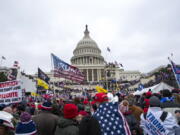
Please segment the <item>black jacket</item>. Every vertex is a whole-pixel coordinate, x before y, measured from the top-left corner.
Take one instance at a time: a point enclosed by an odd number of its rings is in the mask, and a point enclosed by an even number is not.
[[[95,118],[88,116],[86,117],[84,117],[81,122],[79,126],[79,135],[101,135],[101,133],[100,126],[98,122]]]
[[[79,131],[78,127],[77,122],[71,119],[60,118],[58,122],[58,124],[56,128],[55,135],[79,135]]]

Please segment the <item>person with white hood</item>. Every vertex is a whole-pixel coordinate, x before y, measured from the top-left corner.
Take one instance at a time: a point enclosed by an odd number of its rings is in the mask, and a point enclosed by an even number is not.
[[[171,113],[165,112],[160,108],[160,101],[156,96],[152,96],[150,99],[150,106],[147,113],[143,114],[141,114],[141,118],[140,127],[143,129],[144,135],[176,135],[176,129],[179,129],[179,127],[174,116],[173,117]]]
[[[14,126],[12,122],[13,116],[9,113],[4,111],[0,111],[0,135],[14,135]]]

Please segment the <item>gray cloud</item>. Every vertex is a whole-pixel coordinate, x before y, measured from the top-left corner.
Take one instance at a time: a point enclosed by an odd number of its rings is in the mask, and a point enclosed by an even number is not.
[[[101,0],[97,1],[93,0],[78,0],[74,1],[70,0],[62,1],[57,0],[53,1],[45,0],[15,0],[0,1],[0,55],[4,56],[8,59],[3,64],[7,66],[11,66],[14,60],[18,60],[22,68],[28,73],[33,73],[37,72],[37,67],[41,67],[43,70],[48,71],[51,69],[50,55],[51,51],[62,59],[69,62],[72,55],[72,52],[79,40],[83,37],[84,25],[89,24],[90,33],[92,38],[97,42],[103,53],[103,56],[110,61],[118,61],[124,65],[125,69],[130,70],[139,70],[143,72],[147,72],[158,66],[168,64],[167,57],[172,53],[174,53],[174,59],[178,64],[180,57],[180,37],[180,8],[179,10],[180,1],[176,0],[171,1],[167,0],[153,0],[151,1],[135,0],[115,1],[117,0],[107,1]],[[111,48],[112,52],[109,55],[106,50],[107,45]]]

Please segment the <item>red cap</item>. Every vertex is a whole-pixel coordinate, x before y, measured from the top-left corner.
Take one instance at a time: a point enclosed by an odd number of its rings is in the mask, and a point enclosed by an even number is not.
[[[146,94],[146,96],[150,97],[152,94],[149,90]]]
[[[91,105],[95,104],[95,101],[91,101]]]
[[[94,101],[97,102],[102,103],[106,101],[108,101],[108,99],[107,94],[103,93],[97,93],[94,98]]]
[[[83,116],[88,116],[88,113],[85,111],[80,111],[79,114]]]
[[[66,104],[64,107],[64,111],[63,109],[64,114],[64,118],[70,119],[75,118],[78,114],[78,109],[76,105],[74,104]]]
[[[83,103],[85,105],[86,105],[90,102],[88,100],[84,100]]]

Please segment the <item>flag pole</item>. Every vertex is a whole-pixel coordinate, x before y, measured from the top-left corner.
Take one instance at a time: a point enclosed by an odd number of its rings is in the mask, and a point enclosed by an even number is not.
[[[180,85],[179,85],[177,77],[175,72],[170,58],[168,56],[168,59],[171,64],[170,63],[171,67],[171,68],[174,74],[176,81],[176,82],[178,86],[179,89],[180,87]]]
[[[52,70],[53,76],[53,92],[55,96],[55,84],[54,79],[55,81],[54,76],[54,70]],[[54,69],[52,57],[52,52],[51,54],[51,65],[52,69]]]

